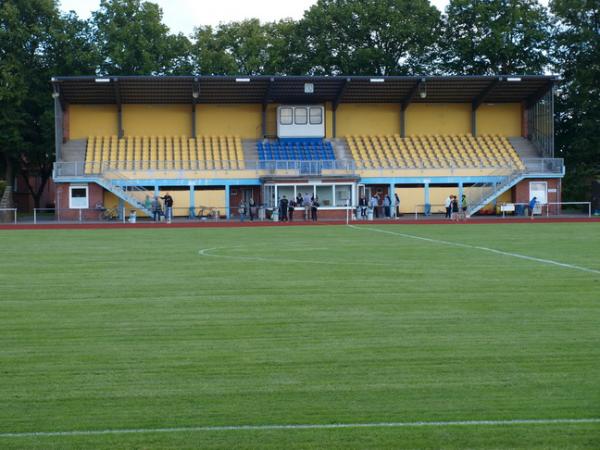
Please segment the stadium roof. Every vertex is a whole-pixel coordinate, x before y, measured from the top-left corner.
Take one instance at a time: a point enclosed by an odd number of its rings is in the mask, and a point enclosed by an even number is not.
[[[262,103],[316,103],[331,102],[336,106],[341,103],[472,103],[478,105],[482,103],[536,102],[549,91],[557,80],[557,76],[521,76],[396,76],[383,77],[373,76],[189,76],[116,76],[98,77],[90,76],[56,77],[51,80],[62,103],[83,104],[173,104]]]

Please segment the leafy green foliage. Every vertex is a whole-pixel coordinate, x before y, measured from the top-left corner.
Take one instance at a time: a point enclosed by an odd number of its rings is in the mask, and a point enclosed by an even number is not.
[[[440,43],[442,50],[438,63],[444,71],[460,75],[469,74],[473,75],[498,74],[534,74],[543,73],[548,61],[549,39],[549,17],[546,9],[535,0],[482,0],[478,1],[464,0],[451,0],[447,8]]]
[[[189,51],[189,43],[183,35],[170,35],[167,26],[162,23],[162,11],[157,4],[138,0],[102,0],[99,9],[93,13],[92,22],[94,29],[94,37],[97,43],[102,59],[100,70],[101,74],[120,75],[155,75],[176,73],[181,70],[190,70],[189,62],[185,56]]]
[[[557,112],[558,123],[557,127],[556,142],[560,155],[564,156],[569,169],[565,182],[565,197],[574,200],[589,200],[592,180],[600,176],[600,99],[600,5],[597,1],[575,0],[553,0],[550,5],[557,21],[553,38],[555,50],[555,68],[564,75],[558,91]]]
[[[436,39],[440,16],[439,11],[426,0],[319,0],[316,5],[307,10],[298,24],[301,40],[305,46],[305,56],[310,73],[318,74],[399,75],[426,73],[427,68],[428,54]]]

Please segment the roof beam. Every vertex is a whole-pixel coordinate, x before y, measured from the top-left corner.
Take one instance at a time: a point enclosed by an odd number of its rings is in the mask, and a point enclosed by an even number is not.
[[[554,80],[550,80],[536,92],[526,99],[526,104],[527,108],[531,108],[534,105],[540,100],[552,89],[554,84]]]
[[[492,91],[502,79],[502,77],[498,77],[490,82],[486,88],[473,100],[472,105],[472,111],[476,111],[486,99]]]
[[[262,103],[264,108],[271,100],[272,87],[273,87],[275,79],[274,77],[271,77],[268,84],[263,97],[263,101]]]
[[[335,97],[332,103],[332,105],[333,111],[337,110],[342,98],[350,84],[351,80],[351,78],[347,77],[349,78],[344,79],[342,84]]]
[[[411,89],[404,99],[401,100],[401,111],[405,111],[408,107],[419,90],[421,86],[421,85],[426,83],[426,78],[422,76],[415,84]]]

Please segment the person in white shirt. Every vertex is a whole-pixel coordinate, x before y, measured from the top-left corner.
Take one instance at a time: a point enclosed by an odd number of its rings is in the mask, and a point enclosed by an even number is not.
[[[451,210],[452,200],[450,195],[446,198],[445,203],[445,209],[446,213],[445,214],[445,218],[451,219]]]

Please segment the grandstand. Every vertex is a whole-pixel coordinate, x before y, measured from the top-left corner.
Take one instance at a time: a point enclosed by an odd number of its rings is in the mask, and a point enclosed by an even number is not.
[[[169,190],[175,198],[177,216],[194,217],[202,207],[215,207],[226,217],[236,213],[231,207],[251,198],[271,209],[282,195],[310,192],[321,199],[323,218],[343,218],[347,205],[356,205],[360,196],[399,194],[404,214],[441,203],[449,193],[469,196],[469,215],[494,208],[496,202],[527,202],[533,194],[546,202],[560,202],[564,162],[554,156],[552,115],[555,76],[384,77],[231,77],[227,76],[137,77],[61,77],[53,78],[56,119],[56,156],[54,179],[58,184],[56,205],[76,213],[92,209],[95,204],[133,208],[148,215],[143,199]]]

